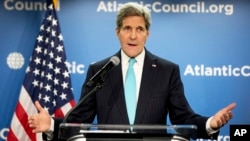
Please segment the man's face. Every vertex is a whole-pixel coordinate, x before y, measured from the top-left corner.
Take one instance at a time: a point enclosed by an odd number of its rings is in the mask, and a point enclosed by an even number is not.
[[[130,17],[126,17],[122,22],[122,26],[120,29],[116,29],[117,36],[119,39],[122,50],[124,51],[127,56],[131,57],[135,57],[141,53],[146,43],[149,32],[146,28],[146,24],[143,18],[144,17],[136,16],[128,16]]]

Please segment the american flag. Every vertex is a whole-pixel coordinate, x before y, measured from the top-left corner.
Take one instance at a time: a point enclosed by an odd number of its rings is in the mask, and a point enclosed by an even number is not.
[[[40,30],[32,55],[30,59],[29,65],[26,71],[26,75],[22,85],[20,93],[18,102],[14,113],[12,119],[9,132],[7,139],[9,141],[41,141],[42,137],[41,133],[32,133],[32,129],[28,126],[28,116],[38,113],[34,105],[34,101],[38,100],[43,107],[43,108],[47,110],[51,116],[58,117],[64,117],[69,110],[75,105],[75,102],[71,86],[70,74],[67,67],[66,56],[63,41],[63,37],[60,28],[55,9],[51,1],[46,3],[48,5]]]

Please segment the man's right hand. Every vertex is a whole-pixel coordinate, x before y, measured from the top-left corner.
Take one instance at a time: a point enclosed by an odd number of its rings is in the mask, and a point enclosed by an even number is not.
[[[35,107],[37,108],[38,112],[38,114],[32,115],[28,117],[28,123],[31,128],[33,128],[32,132],[34,133],[45,132],[49,130],[51,125],[51,117],[48,112],[44,109],[42,107],[38,101],[35,102]]]

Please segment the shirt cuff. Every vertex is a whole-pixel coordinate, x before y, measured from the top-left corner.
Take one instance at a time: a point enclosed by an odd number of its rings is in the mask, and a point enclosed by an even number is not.
[[[54,120],[55,119],[51,118],[51,122],[49,131],[55,132],[54,131]]]
[[[52,140],[53,139],[54,125],[54,120],[55,119],[51,118],[51,122],[49,130],[44,133],[47,135],[47,140]]]
[[[219,129],[215,130],[210,127],[211,119],[214,117],[211,117],[207,120],[206,125],[206,130],[209,136],[210,135],[211,135],[219,131]]]

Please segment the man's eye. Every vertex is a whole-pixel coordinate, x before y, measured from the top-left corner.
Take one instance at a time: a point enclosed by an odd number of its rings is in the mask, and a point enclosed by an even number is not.
[[[124,27],[124,30],[130,30],[130,28],[128,27]]]
[[[139,28],[136,30],[140,31],[144,31],[144,28]]]

